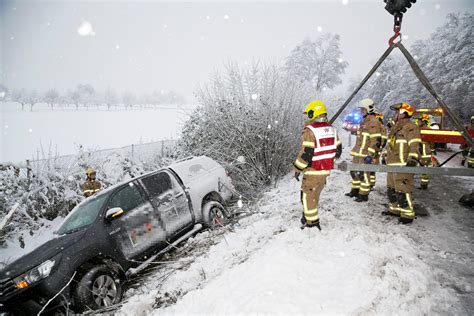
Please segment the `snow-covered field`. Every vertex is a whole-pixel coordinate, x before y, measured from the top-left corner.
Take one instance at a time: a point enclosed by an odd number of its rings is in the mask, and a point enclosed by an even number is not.
[[[32,113],[27,106],[23,112],[19,104],[10,102],[2,102],[0,112],[0,161],[19,162],[29,159],[47,158],[50,150],[54,156],[57,152],[61,155],[77,153],[78,145],[82,145],[87,149],[94,150],[119,147],[142,142],[148,142],[166,139],[176,139],[182,124],[187,118],[189,111],[179,110],[175,108],[155,110],[157,109],[110,110],[93,108],[86,110],[82,108],[78,111],[71,108],[50,110],[46,105],[36,105]],[[184,108],[190,108],[193,106],[189,105]]]
[[[309,314],[471,314],[474,309],[473,288],[473,252],[474,222],[472,211],[458,205],[457,201],[460,195],[473,189],[473,183],[462,179],[442,177],[433,180],[428,191],[415,190],[415,204],[424,204],[431,215],[427,217],[420,217],[411,225],[400,225],[395,218],[387,218],[381,214],[385,202],[385,175],[379,175],[377,187],[366,204],[359,204],[344,196],[349,187],[350,177],[342,172],[333,172],[320,201],[321,232],[315,229],[299,230],[301,211],[299,203],[299,183],[290,177],[281,182],[277,188],[268,192],[254,210],[256,214],[243,220],[203,255],[197,256],[187,268],[171,272],[169,266],[141,281],[139,287],[130,290],[125,294],[127,302],[120,311],[126,315],[163,314],[245,314],[249,313],[290,314],[300,313]],[[210,238],[204,233],[197,236],[197,240]],[[196,240],[187,243],[192,247]]]

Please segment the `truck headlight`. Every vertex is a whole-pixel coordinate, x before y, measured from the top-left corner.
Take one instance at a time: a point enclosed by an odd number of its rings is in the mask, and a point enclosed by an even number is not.
[[[25,273],[14,279],[15,287],[19,289],[28,287],[31,284],[47,277],[50,275],[51,271],[55,264],[55,260],[50,259],[44,262],[38,266]]]

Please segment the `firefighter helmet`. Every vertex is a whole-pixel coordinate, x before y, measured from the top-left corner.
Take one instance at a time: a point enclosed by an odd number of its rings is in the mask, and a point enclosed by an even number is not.
[[[412,106],[406,103],[400,103],[390,106],[390,109],[397,111],[399,111],[399,113],[408,113],[406,114],[410,117],[413,116],[415,110],[414,109]]]
[[[96,174],[96,172],[92,167],[88,167],[86,170],[86,175],[89,176],[95,174]]]
[[[368,114],[372,114],[375,113],[375,109],[374,102],[372,99],[366,98],[368,99],[364,99],[360,102],[360,106],[358,107],[366,109]]]
[[[319,100],[314,100],[307,105],[303,113],[307,115],[309,120],[311,121],[313,120],[319,116],[325,114],[327,114],[326,108],[323,102]]]

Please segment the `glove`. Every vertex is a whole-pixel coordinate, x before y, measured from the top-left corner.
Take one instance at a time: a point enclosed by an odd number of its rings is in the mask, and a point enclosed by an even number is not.
[[[295,172],[294,177],[297,181],[299,181],[300,173],[301,172]]]
[[[372,164],[373,160],[373,157],[369,156],[366,156],[364,159],[364,163],[367,164]]]
[[[416,167],[418,163],[415,159],[410,158],[410,160],[409,158],[406,164],[407,167]]]

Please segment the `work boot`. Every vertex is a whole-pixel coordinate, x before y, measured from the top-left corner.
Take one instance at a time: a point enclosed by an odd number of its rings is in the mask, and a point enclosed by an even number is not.
[[[423,190],[427,190],[428,189],[428,185],[424,184],[421,184],[419,189]]]
[[[384,211],[380,213],[383,215],[397,217],[399,217],[399,215],[391,212],[389,211]]]
[[[319,219],[317,221],[310,223],[306,223],[306,227],[310,228],[313,227],[317,227],[321,232],[321,229]]]
[[[413,222],[413,219],[410,218],[400,217],[399,220],[400,223],[404,224],[408,224]]]
[[[357,189],[351,189],[351,191],[350,192],[345,194],[347,196],[352,198],[353,197],[357,197],[359,192],[359,190]]]
[[[357,202],[367,202],[368,200],[368,195],[361,195],[359,194],[355,200]]]

